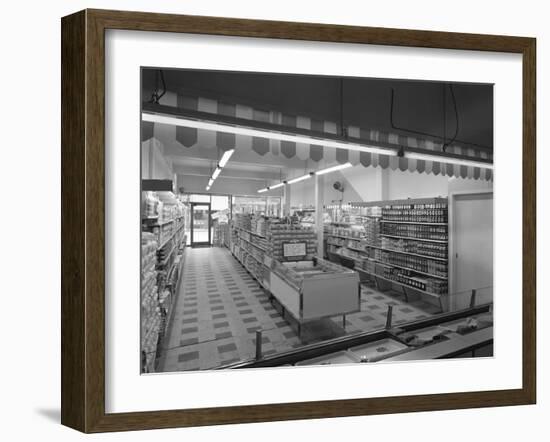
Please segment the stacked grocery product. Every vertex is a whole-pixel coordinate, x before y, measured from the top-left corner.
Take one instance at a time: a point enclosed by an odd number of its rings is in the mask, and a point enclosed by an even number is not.
[[[251,231],[257,235],[265,237],[267,232],[268,219],[267,218],[263,216],[258,215],[253,218],[253,223],[251,227]]]
[[[378,261],[396,266],[414,270],[425,274],[427,273],[434,276],[446,278],[447,276],[447,263],[444,261],[437,261],[430,259],[402,254],[384,250],[377,249],[375,252],[375,259]]]
[[[428,293],[437,296],[446,294],[448,289],[448,228],[447,224],[448,218],[447,200],[442,198],[402,201],[393,204],[385,205],[382,210],[381,249],[376,251],[375,259],[384,266],[375,270],[383,277]]]
[[[233,222],[235,227],[239,228],[244,230],[251,231],[251,226],[253,214],[235,214],[233,218]]]
[[[385,222],[382,226],[381,235],[395,236],[407,239],[421,239],[435,241],[441,241],[446,242],[448,239],[447,225],[441,225],[405,224],[400,224],[389,222]]]
[[[171,307],[179,275],[179,269],[181,261],[179,254],[185,246],[185,222],[187,207],[171,192],[148,192],[142,193],[142,262],[141,268],[142,276],[141,299],[142,303],[141,326],[142,372],[153,372],[155,368],[154,363],[158,352],[157,348],[164,335],[167,320]]]
[[[421,255],[434,258],[443,259],[447,258],[447,243],[437,243],[409,240],[399,239],[388,237],[383,237],[381,243],[381,247],[384,249]]]
[[[431,202],[396,204],[388,205],[382,208],[382,218],[387,221],[408,222],[429,223],[447,223],[447,202],[435,200]]]
[[[380,217],[370,216],[364,220],[365,237],[366,243],[372,246],[379,247],[380,245],[380,234],[381,228]],[[367,209],[374,209],[372,206]]]
[[[141,317],[141,346],[143,358],[142,372],[150,372],[154,371],[154,364],[155,360],[160,327],[161,317],[160,308],[158,302],[158,293],[156,263],[157,261],[156,252],[158,244],[155,235],[145,232],[142,233],[141,248]]]
[[[286,261],[295,259],[290,257],[285,257],[283,254],[283,244],[291,242],[306,242],[306,255],[315,255],[317,251],[317,234],[313,229],[299,225],[291,225],[284,223],[270,222],[267,231],[267,239],[268,245],[267,252],[270,257],[279,261]]]

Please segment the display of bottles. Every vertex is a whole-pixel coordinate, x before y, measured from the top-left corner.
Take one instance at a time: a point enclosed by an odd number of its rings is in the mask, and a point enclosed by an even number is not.
[[[441,241],[448,241],[448,235],[447,226],[438,226],[407,224],[401,224],[383,223],[381,231],[381,235],[389,235],[415,239],[423,239]]]
[[[384,249],[416,254],[441,259],[447,259],[447,243],[437,243],[425,242],[410,240],[398,239],[387,237],[382,237],[381,246]]]
[[[430,260],[429,258],[424,258],[380,250],[375,250],[375,259],[381,262],[414,270],[431,275],[445,278],[447,275],[447,262]]]
[[[382,209],[382,219],[386,221],[409,222],[438,223],[447,223],[448,217],[447,208],[447,204],[442,202],[433,202],[435,203],[421,204],[403,204],[387,206]]]

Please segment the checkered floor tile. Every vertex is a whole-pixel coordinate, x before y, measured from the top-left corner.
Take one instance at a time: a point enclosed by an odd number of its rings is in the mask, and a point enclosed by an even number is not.
[[[164,343],[164,350],[159,372],[181,371],[210,369],[240,360],[252,358],[255,353],[255,331],[262,329],[262,350],[265,355],[286,351],[304,345],[297,335],[295,329],[280,315],[280,309],[270,303],[268,295],[231,254],[226,248],[187,248],[180,290],[175,303],[175,310],[168,328],[169,334]],[[347,316],[344,325],[342,317],[331,318],[333,325],[346,334],[382,328],[385,324],[388,305],[393,305],[393,323],[397,324],[423,318],[438,312],[438,308],[421,301],[405,302],[402,295],[392,292],[381,292],[363,285],[361,297],[361,311]]]

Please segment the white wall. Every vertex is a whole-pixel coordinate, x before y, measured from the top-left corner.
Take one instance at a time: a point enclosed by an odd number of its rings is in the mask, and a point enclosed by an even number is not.
[[[445,176],[413,172],[396,170],[397,171],[390,171],[388,187],[388,199],[422,198],[427,197],[435,197],[440,196],[445,198],[448,194],[448,186],[449,178]]]
[[[155,139],[151,139],[143,142],[141,147],[142,151],[142,179],[168,179],[173,180],[173,167],[172,162],[163,155],[163,147],[162,143]]]
[[[324,175],[324,205],[337,204],[343,198],[343,202],[349,202],[362,201],[361,197],[355,189],[347,180],[345,176],[339,171]],[[305,207],[314,205],[315,201],[315,180],[313,178],[291,185],[291,207]],[[344,191],[343,193],[334,189],[333,184],[337,181],[341,182],[344,186]]]

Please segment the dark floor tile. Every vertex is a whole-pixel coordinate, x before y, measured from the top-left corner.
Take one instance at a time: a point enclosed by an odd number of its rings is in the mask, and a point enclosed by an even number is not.
[[[245,309],[243,310],[239,310],[239,314],[244,315],[253,313],[253,310],[251,309]]]
[[[198,309],[190,309],[188,310],[184,310],[183,314],[186,315],[194,315],[198,313]]]
[[[399,308],[399,311],[403,313],[413,313],[414,311],[414,310],[407,307],[403,308]]]
[[[284,332],[283,335],[285,338],[289,339],[297,336],[295,332],[293,331],[287,331],[289,332]]]
[[[212,315],[212,319],[220,319],[228,317],[226,313],[217,313],[219,314],[214,314]]]
[[[218,328],[227,327],[229,326],[229,322],[225,321],[224,322],[216,323],[214,323],[214,328]]]
[[[376,305],[369,305],[368,308],[372,310],[380,309],[380,306]]]
[[[197,344],[199,342],[198,339],[199,338],[191,338],[189,339],[181,340],[180,342],[180,346],[185,346]]]
[[[198,351],[194,351],[192,352],[184,353],[179,355],[178,358],[178,362],[182,362],[191,361],[199,358],[199,353]]]
[[[250,333],[254,333],[261,328],[258,326],[254,326],[256,327],[251,327],[247,328],[247,332]]]
[[[188,327],[186,328],[182,328],[181,333],[181,334],[194,333],[198,332],[198,327]]]
[[[361,320],[365,322],[368,322],[374,320],[376,319],[370,316],[364,316],[359,318],[361,319]]]
[[[383,296],[379,295],[377,296],[373,296],[374,299],[379,300],[383,300],[386,298]]]
[[[238,307],[244,307],[250,305],[246,302],[240,302],[235,304],[237,308]]]
[[[218,346],[218,352],[220,353],[224,353],[228,352],[235,351],[237,350],[237,346],[233,343],[228,343],[230,344],[222,345]]]
[[[184,319],[180,322],[183,324],[190,324],[199,322],[197,317],[191,317],[193,318]]]
[[[269,317],[274,319],[276,318],[280,318],[281,315],[279,313],[275,312],[270,314],[269,313]]]
[[[218,311],[223,310],[226,308],[222,305],[217,305],[219,306],[213,306],[209,309],[212,311]]]
[[[256,322],[258,321],[256,317],[250,317],[246,318],[243,318],[243,322],[245,323],[249,323]]]
[[[285,321],[278,321],[280,322],[276,322],[275,325],[276,327],[281,328],[288,326],[288,323]]]
[[[232,364],[240,361],[240,359],[238,358],[233,358],[231,359],[230,359],[222,361],[220,365],[222,366]]]
[[[231,337],[232,337],[232,333],[228,331],[226,332],[218,333],[215,335],[215,339],[217,340],[221,339],[225,339]]]

